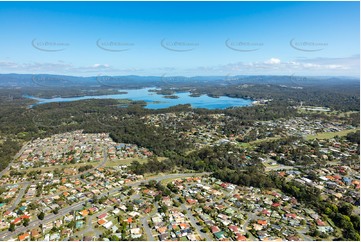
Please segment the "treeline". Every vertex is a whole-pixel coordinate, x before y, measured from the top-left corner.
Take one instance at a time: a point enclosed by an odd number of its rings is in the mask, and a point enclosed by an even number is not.
[[[78,170],[80,173],[93,168],[93,166],[91,165],[83,165],[85,166],[80,166],[78,169]]]
[[[132,161],[131,166],[130,164],[129,169],[135,173],[135,174],[142,175],[146,173],[154,173],[171,171],[175,167],[175,163],[172,161],[168,159],[161,161],[158,160],[156,156],[153,156],[148,158],[147,162],[146,162],[142,164],[138,161],[136,160]]]
[[[18,151],[19,151],[21,147],[19,143],[13,140],[7,139],[6,139],[2,142],[0,142],[0,171],[6,168],[8,164],[13,158]]]
[[[357,143],[359,146],[360,144],[360,131],[358,130],[359,131],[349,133],[346,135],[346,139],[350,141],[350,142]]]
[[[233,184],[245,186],[249,187],[249,186],[261,188],[270,188],[274,187],[274,184],[272,179],[264,172],[264,168],[261,166],[253,166],[242,170],[233,170],[227,169],[223,170],[219,169],[212,174],[212,176],[225,182],[228,182]]]
[[[273,120],[281,118],[285,118],[297,116],[297,110],[290,107],[291,103],[287,101],[283,102],[273,101],[266,105],[263,105],[247,107],[237,108],[232,108],[224,110],[225,115],[235,116],[242,121],[252,120],[253,121],[262,121]]]
[[[146,147],[159,156],[166,156],[169,151],[173,151],[178,153],[182,152],[186,149],[191,147],[185,140],[173,138],[175,136],[171,134],[169,130],[161,127],[157,127],[144,124],[144,121],[136,118],[131,119],[125,120],[119,125],[113,129],[111,129],[110,136],[115,142],[133,143],[139,146]]]
[[[317,204],[317,209],[318,207],[319,212],[324,214],[333,221],[334,224],[341,228],[343,237],[336,239],[339,240],[345,240],[360,241],[360,237],[359,233],[360,229],[360,216],[353,213],[353,205],[347,202],[343,202],[337,205],[333,202],[326,201],[322,201]]]

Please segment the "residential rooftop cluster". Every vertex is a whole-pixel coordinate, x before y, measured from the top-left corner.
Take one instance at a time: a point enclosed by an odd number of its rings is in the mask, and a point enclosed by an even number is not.
[[[112,140],[107,133],[88,134],[80,130],[60,134],[56,134],[50,137],[42,139],[39,138],[32,141],[25,146],[17,162],[12,165],[12,169],[22,169],[44,167],[91,162],[101,162],[104,158],[105,151],[107,151],[110,159],[112,160],[128,158],[145,158],[153,154],[148,149],[140,147],[134,144],[117,143]]]
[[[240,120],[236,117],[230,116],[223,114],[212,114],[202,115],[191,112],[181,112],[179,113],[170,113],[154,114],[143,117],[146,124],[151,125],[165,127],[172,130],[174,135],[185,138],[197,148],[199,148],[226,143],[237,144],[244,142],[254,141],[271,137],[280,137],[295,136],[304,137],[308,135],[312,135],[323,132],[334,132],[356,128],[342,121],[328,121],[321,118],[317,119],[305,117],[298,117],[286,119],[282,119],[271,121],[258,121],[250,123]]]

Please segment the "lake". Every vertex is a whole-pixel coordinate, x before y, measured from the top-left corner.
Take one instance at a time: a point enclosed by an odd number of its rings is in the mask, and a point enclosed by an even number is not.
[[[236,98],[232,98],[224,96],[217,98],[210,97],[206,95],[202,95],[198,97],[191,97],[189,92],[183,92],[172,94],[180,97],[176,99],[165,98],[165,96],[154,92],[150,92],[149,90],[154,90],[154,88],[143,88],[141,89],[123,89],[118,91],[124,92],[128,92],[121,94],[101,95],[93,96],[71,97],[67,98],[58,97],[52,98],[40,98],[28,95],[24,95],[24,97],[36,100],[38,101],[36,105],[49,103],[56,102],[69,102],[81,100],[92,99],[128,99],[136,101],[144,101],[148,104],[144,108],[153,109],[157,109],[166,108],[177,105],[182,104],[190,104],[194,108],[219,109],[223,109],[231,107],[239,107],[248,106],[252,105],[252,100],[248,99]]]

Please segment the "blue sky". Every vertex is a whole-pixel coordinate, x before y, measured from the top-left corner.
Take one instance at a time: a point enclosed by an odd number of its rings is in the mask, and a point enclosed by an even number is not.
[[[0,73],[44,73],[86,76],[101,75],[184,75],[188,76],[205,75],[316,75],[359,76],[360,50],[359,2],[89,2],[0,2],[0,27],[2,34],[0,40]]]

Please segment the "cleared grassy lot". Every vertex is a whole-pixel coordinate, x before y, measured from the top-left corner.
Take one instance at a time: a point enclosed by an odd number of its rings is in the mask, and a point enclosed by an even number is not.
[[[106,167],[110,167],[122,165],[129,165],[135,160],[142,164],[147,162],[148,159],[147,158],[143,159],[141,158],[126,158],[128,159],[123,159],[109,160],[109,158],[107,162],[106,162],[104,166]],[[159,162],[160,161],[162,161],[168,158],[165,157],[158,157]]]
[[[345,136],[349,133],[354,132],[360,129],[358,127],[357,129],[353,129],[345,130],[337,132],[329,132],[319,133],[315,135],[308,135],[306,136],[306,140],[319,139],[330,139],[336,136]]]
[[[106,167],[110,167],[122,165],[129,165],[135,160],[142,164],[146,162],[147,160],[148,159],[134,158],[128,158],[126,159],[122,159],[110,160],[108,159],[104,166]]]
[[[267,142],[277,140],[281,138],[280,136],[277,136],[273,137],[268,137],[263,139],[259,139],[254,141],[252,141],[245,143],[240,143],[240,146],[244,148],[248,148],[255,145],[259,144],[263,142]]]

